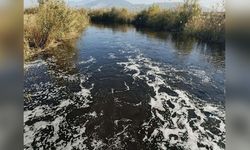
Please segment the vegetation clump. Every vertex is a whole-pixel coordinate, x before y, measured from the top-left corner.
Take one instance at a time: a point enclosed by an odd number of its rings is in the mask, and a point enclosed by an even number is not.
[[[186,0],[184,4],[176,8],[172,9],[162,9],[157,5],[153,5],[147,9],[141,11],[137,13],[130,12],[126,9],[119,9],[115,8],[109,9],[102,9],[94,10],[90,11],[89,15],[92,22],[97,23],[103,23],[126,24],[132,24],[139,28],[148,28],[161,31],[180,32],[186,34],[191,35],[203,40],[221,43],[225,43],[225,12],[203,12],[200,6],[196,0]]]
[[[186,2],[185,4],[175,9],[162,9],[157,5],[153,5],[147,9],[142,11],[137,14],[133,22],[136,26],[141,27],[147,27],[152,28],[157,30],[172,31],[182,31],[184,28],[186,23],[194,16],[198,15],[201,11],[201,9],[197,3]]]
[[[130,12],[126,9],[124,8],[120,9],[116,8],[113,8],[109,9],[103,9],[93,10],[89,12],[89,15],[92,22],[101,23],[106,23],[123,24],[129,24],[133,21],[134,15],[134,14]]]
[[[203,40],[208,41],[219,43],[224,43],[225,41],[225,13],[217,13],[212,12],[208,13],[205,13],[194,16],[187,22],[184,29],[184,33],[185,33],[198,37],[198,38]]]
[[[79,10],[67,7],[63,0],[56,0],[58,1],[51,0],[47,0],[42,2],[34,13],[28,13],[24,15],[24,55],[26,60],[41,52],[46,50],[52,47],[56,47],[58,45],[68,41],[72,39],[77,38],[88,23],[88,19],[87,12],[82,10]]]
[[[39,7],[26,9],[24,12],[24,54],[26,60],[41,52],[50,49],[68,41],[77,38],[88,23],[90,21],[94,23],[128,24],[132,24],[138,28],[148,28],[161,31],[172,32],[179,32],[196,37],[202,40],[220,43],[225,43],[225,12],[203,12],[197,1],[198,0],[186,0],[184,4],[174,9],[162,9],[157,5],[153,5],[149,8],[136,13],[123,8],[100,9],[87,11],[83,9],[68,8],[63,0],[39,0]]]

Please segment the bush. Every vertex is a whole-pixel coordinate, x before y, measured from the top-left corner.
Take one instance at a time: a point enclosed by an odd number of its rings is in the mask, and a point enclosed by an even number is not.
[[[144,27],[151,28],[156,30],[165,31],[169,31],[182,32],[189,35],[193,35],[203,40],[215,42],[220,43],[225,43],[225,12],[209,12],[203,13],[199,5],[196,0],[188,0],[182,5],[175,9],[160,9],[160,7],[156,5],[153,5],[147,9],[140,12],[136,15],[133,21],[133,24],[138,27]]]
[[[124,24],[128,24],[132,22],[134,15],[134,14],[130,12],[126,9],[125,8],[121,9],[113,8],[111,9],[101,9],[90,11],[89,14],[90,18],[92,22],[101,23],[107,23]]]
[[[189,20],[185,27],[185,33],[187,33],[198,37],[203,40],[221,43],[224,43],[225,41],[225,13],[219,13],[212,12],[208,13],[205,13],[201,15],[193,17],[193,18]]]
[[[146,10],[144,10],[137,14],[134,19],[133,24],[140,27],[147,27],[159,30],[176,31],[182,31],[186,22],[193,16],[194,16],[200,13],[201,11],[198,4],[194,3],[188,4],[190,3],[185,3],[184,5],[176,9],[171,9],[173,10],[167,9],[162,9],[157,5],[153,5]]]
[[[48,0],[42,4],[40,4],[37,13],[32,15],[25,15],[24,34],[24,39],[25,51],[33,51],[31,52],[25,52],[25,54],[34,53],[37,51],[47,49],[51,46],[55,46],[59,43],[78,37],[88,22],[87,12],[81,11],[75,9],[71,9],[66,6],[63,0],[59,0],[55,1],[51,0]]]
[[[157,5],[153,5],[146,9],[141,11],[136,14],[131,13],[124,9],[118,9],[114,8],[110,9],[102,9],[90,11],[89,15],[92,22],[107,23],[111,23],[132,24],[139,28],[143,27],[161,31],[168,31],[181,32],[189,35],[193,35],[203,40],[221,43],[225,42],[225,12],[219,13],[215,11],[213,12],[203,12],[200,6],[196,0],[185,0],[185,3],[174,9],[162,9]]]

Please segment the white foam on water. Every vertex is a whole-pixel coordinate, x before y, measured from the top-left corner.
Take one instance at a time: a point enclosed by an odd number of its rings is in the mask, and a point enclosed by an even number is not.
[[[161,111],[165,111],[165,110],[162,103],[163,101],[160,99],[155,98],[151,98],[149,105],[150,105],[152,110],[154,108]]]
[[[32,127],[24,126],[24,145],[28,147],[31,147],[31,145],[34,139],[35,134],[38,130],[39,133],[39,130],[45,128],[48,124],[49,126],[49,123],[44,121],[42,121],[34,123],[34,125]]]
[[[88,120],[87,120],[84,125],[75,127],[76,128],[78,129],[76,130],[78,134],[74,134],[74,138],[71,143],[69,143],[70,145],[68,146],[72,149],[73,148],[80,149],[84,149],[86,148],[86,144],[83,143],[88,139],[86,136],[83,136],[86,131],[86,127],[85,127],[88,122]]]
[[[175,72],[183,72],[171,66],[160,67],[159,63],[154,62],[140,54],[136,58],[129,57],[127,62],[116,63],[124,67],[124,71],[130,73],[135,80],[146,80],[147,85],[153,88],[156,96],[151,96],[149,104],[151,108],[151,116],[150,120],[143,123],[141,128],[146,130],[146,133],[149,133],[148,129],[153,127],[154,129],[152,133],[145,135],[143,142],[151,142],[157,137],[161,136],[163,140],[157,140],[158,149],[167,149],[166,142],[171,146],[179,146],[185,149],[189,149],[194,150],[203,148],[197,146],[197,141],[216,150],[222,149],[217,143],[225,137],[225,124],[224,120],[225,116],[225,111],[218,106],[193,97],[188,92],[176,89],[172,89],[167,83],[166,79],[161,76]],[[38,106],[31,110],[24,111],[24,120],[25,122],[38,117],[42,117],[48,115],[54,116],[53,121],[39,121],[30,126],[26,125],[24,127],[24,144],[27,149],[32,149],[31,143],[33,142],[35,135],[40,133],[40,129],[43,129],[49,126],[53,126],[53,136],[48,139],[49,142],[54,143],[60,137],[58,135],[60,128],[67,124],[64,113],[57,114],[57,112],[63,112],[68,106],[73,105],[77,108],[87,108],[91,102],[91,91],[95,85],[92,84],[91,88],[86,88],[82,85],[89,78],[83,75],[67,75],[66,72],[61,72],[58,77],[72,81],[80,81],[81,90],[72,94],[84,102],[80,105],[75,102],[74,99],[59,100],[58,106]],[[85,143],[89,137],[85,136],[87,120],[84,124],[71,127],[76,131],[71,140],[64,143],[61,141],[56,144],[57,149],[88,149]],[[103,147],[107,146],[111,149],[123,148],[122,142],[120,136],[128,137],[126,130],[128,129],[130,125],[123,125],[123,128],[112,137],[108,143],[113,143],[110,145],[106,145],[101,139],[92,139],[91,146],[97,149],[103,149]],[[221,131],[221,135],[215,134],[203,126],[209,121],[204,111],[209,112],[210,114],[209,118],[219,121],[218,130]],[[60,92],[60,88],[55,88],[53,92],[47,90],[41,91],[37,90],[34,95],[46,95],[45,99],[52,98],[56,99]],[[123,53],[135,53],[141,51],[128,44],[120,51]],[[206,83],[212,80],[203,76],[206,76],[205,72],[195,71],[191,73],[202,79],[202,82]],[[160,87],[165,86],[174,92],[179,96],[172,96],[165,92],[159,92]],[[95,118],[104,113],[97,114],[95,111],[85,114],[89,117]],[[88,60],[79,62],[79,64],[87,64],[97,61],[92,57]],[[41,86],[44,88],[54,86],[50,83],[46,84],[36,84],[38,90]],[[117,127],[120,122],[128,122],[132,120],[124,119],[116,120],[113,122]],[[191,110],[199,117],[196,117],[189,119],[190,115],[188,112]],[[155,120],[158,121],[156,126],[151,126],[151,122]],[[126,90],[130,90],[130,88],[125,81],[124,84]],[[186,80],[180,76],[176,76],[176,80]],[[194,122],[192,125],[198,129],[193,131],[193,127],[191,127],[190,122]],[[185,136],[186,133],[188,137],[184,140],[180,138]],[[153,76],[155,80],[150,80],[148,76]],[[110,53],[110,58],[114,59],[114,55]],[[141,101],[139,104],[135,104],[135,106],[142,105]],[[178,138],[171,137],[171,135],[176,135]],[[146,74],[142,70],[146,67]],[[169,106],[168,102],[172,103],[172,107]],[[110,89],[113,94],[115,89]],[[41,65],[43,65],[42,62],[36,62]],[[101,72],[101,67],[97,69]],[[170,118],[165,116],[170,115]],[[32,65],[36,67],[39,65]]]
[[[69,100],[63,100],[58,107],[58,109],[62,109],[61,108],[69,106],[71,104],[73,104],[73,101],[68,99]]]
[[[134,79],[142,79],[147,80],[147,84],[154,89],[155,95],[154,97],[151,97],[149,104],[151,107],[152,119],[160,120],[165,123],[156,127],[150,136],[145,136],[143,141],[151,141],[157,136],[162,134],[164,138],[162,142],[158,142],[157,144],[162,150],[167,148],[165,144],[166,142],[171,146],[180,146],[185,149],[197,150],[202,148],[198,146],[198,142],[202,144],[217,150],[224,149],[217,144],[221,141],[225,144],[223,140],[225,137],[225,110],[219,106],[214,104],[209,103],[197,98],[195,98],[185,91],[170,88],[165,80],[161,75],[169,74],[170,71],[182,71],[167,67],[162,69],[159,64],[150,60],[150,59],[143,57],[140,53],[135,59],[129,58],[127,62],[122,62],[118,64],[123,66],[126,72],[133,71],[137,71],[132,75]],[[204,125],[209,123],[209,118],[205,115],[203,111],[206,111],[213,114],[215,116],[213,118],[220,121],[217,128],[221,133],[216,134],[212,133],[208,127],[205,128]],[[173,91],[179,95],[177,96],[172,96],[167,93],[163,92],[159,92],[160,86],[165,86]],[[197,77],[203,78],[202,82],[210,82],[211,79],[206,76],[205,72],[201,71],[201,72],[195,71]],[[150,126],[150,122],[145,122],[142,126],[147,130]],[[146,74],[140,74],[142,68],[147,68]],[[170,114],[171,118],[166,118],[162,115],[166,113]],[[155,80],[149,80],[148,75],[154,76]],[[189,111],[193,111],[196,116],[190,116]],[[194,122],[193,125],[197,130],[193,129],[190,124],[191,121]],[[180,139],[187,133],[187,138],[184,140]],[[167,100],[172,103],[172,107],[168,106]],[[175,135],[179,138],[175,139],[169,135]],[[172,116],[176,113],[175,117]],[[191,119],[187,118],[191,117]]]
[[[203,83],[208,83],[212,81],[210,80],[212,80],[204,70],[193,69],[189,69],[189,74],[190,72],[193,76],[194,75],[202,80]]]
[[[81,99],[83,103],[84,102],[82,106],[79,107],[89,107],[89,104],[92,102],[88,99],[93,97],[91,95],[91,90],[93,89],[94,85],[93,83],[90,88],[86,88],[81,84],[85,82],[85,78],[81,78],[80,81],[80,85],[78,85],[82,88],[81,89],[80,91],[75,93],[80,99],[80,101]]]
[[[110,59],[116,59],[117,58],[114,53],[110,53],[108,54]]]
[[[124,84],[125,86],[127,91],[131,90],[130,89],[130,88],[124,80]]]
[[[91,143],[91,146],[95,148],[92,150],[99,150],[104,146],[106,145],[101,141],[103,140],[98,140],[94,139]]]
[[[123,65],[124,65],[125,71],[133,71],[137,72],[132,75],[135,80],[140,73],[140,70],[138,69],[139,67],[139,65],[134,63],[135,62],[131,62],[129,63],[118,63],[116,64]]]
[[[44,106],[39,106],[35,108],[32,110],[30,110],[24,111],[24,122],[25,122],[32,118],[43,116],[45,113],[44,111],[47,110],[49,110],[49,107],[46,105],[42,105]]]
[[[97,70],[97,71],[101,72],[101,70],[103,67],[104,66],[100,66]]]
[[[60,138],[59,133],[61,129],[66,130],[65,126],[70,126],[67,124],[66,117],[67,113],[63,113],[68,106],[71,105],[77,108],[84,108],[89,107],[89,103],[91,103],[91,89],[95,86],[92,84],[90,88],[86,88],[82,85],[88,78],[82,75],[81,77],[78,76],[79,85],[82,89],[78,92],[72,93],[72,96],[80,99],[81,104],[77,102],[72,99],[58,99],[61,93],[60,91],[66,87],[58,87],[49,82],[45,83],[41,83],[32,85],[32,87],[37,92],[32,92],[31,97],[38,96],[42,96],[44,100],[52,99],[60,103],[57,105],[41,105],[37,106],[32,109],[26,110],[24,112],[24,123],[38,119],[38,121],[33,123],[30,125],[24,124],[24,143],[25,149],[33,149],[32,144],[36,140],[36,146],[42,148],[43,144],[43,141],[40,141],[41,136],[44,133],[42,129],[48,128],[53,130],[49,130],[51,136],[47,138],[46,144],[53,143],[57,149],[70,149],[74,148],[79,149],[86,149],[86,144],[84,144],[87,138],[85,134],[87,121],[83,125],[73,126],[69,127],[74,130],[74,134],[70,141],[58,140]],[[53,116],[52,121],[39,121],[39,118],[45,118],[49,116]],[[97,117],[96,111],[89,114],[85,114],[91,117]],[[30,103],[36,103],[36,100],[31,98]],[[38,135],[37,137],[34,135]]]
[[[73,81],[77,81],[78,79],[78,75],[76,74],[71,74],[73,75],[69,74],[61,73],[57,73],[57,77],[60,78],[65,79],[63,80]],[[52,73],[51,71],[50,73]]]
[[[95,58],[91,56],[88,60],[83,60],[78,63],[79,65],[84,64],[93,63],[97,60]]]
[[[89,114],[89,116],[91,116],[95,118],[97,118],[97,113],[95,111]]]
[[[48,65],[47,64],[44,60],[39,59],[31,62],[24,63],[24,70],[26,70],[26,71],[32,68],[37,68],[44,65]]]

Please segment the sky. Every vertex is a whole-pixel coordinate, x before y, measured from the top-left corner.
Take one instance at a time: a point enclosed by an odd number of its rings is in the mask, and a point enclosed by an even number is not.
[[[158,2],[180,2],[184,0],[126,0],[130,2],[130,3],[137,4],[150,4]],[[221,3],[224,0],[199,0],[201,5],[204,6],[209,7],[207,8],[212,8],[215,4],[219,2]],[[26,8],[30,7],[36,3],[36,0],[24,0],[24,4],[25,8]],[[73,1],[86,1],[84,0],[70,0]]]

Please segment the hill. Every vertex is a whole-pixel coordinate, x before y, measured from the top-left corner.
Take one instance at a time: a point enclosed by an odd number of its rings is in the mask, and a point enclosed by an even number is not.
[[[94,9],[105,8],[110,8],[114,7],[121,8],[126,8],[129,10],[136,11],[140,11],[147,8],[151,6],[153,4],[133,4],[125,0],[79,0],[75,1],[71,0],[70,2],[69,0],[69,5],[73,7],[82,8]],[[162,8],[175,8],[183,3],[179,2],[163,2],[161,3],[153,3],[157,5],[158,5]],[[208,11],[210,10],[206,7],[202,7],[202,8],[204,11]]]

